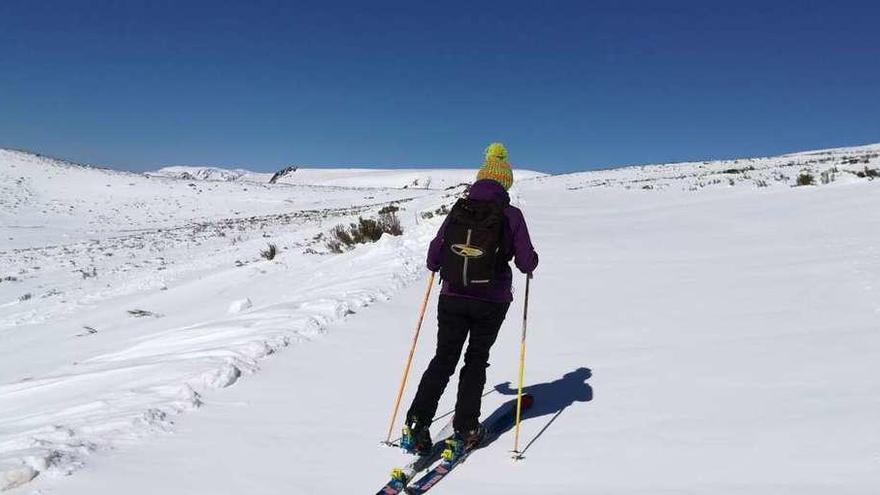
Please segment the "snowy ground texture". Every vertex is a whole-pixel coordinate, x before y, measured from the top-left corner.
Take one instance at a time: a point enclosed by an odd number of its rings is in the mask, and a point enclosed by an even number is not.
[[[0,149],[0,487],[15,493],[374,493],[404,456],[380,446],[426,278],[422,265],[425,245],[474,170],[289,170],[277,175],[205,168],[174,167],[143,175],[97,169]],[[481,451],[435,489],[439,493],[559,493],[868,494],[880,488],[880,261],[880,192],[880,145],[754,159],[636,167],[549,177],[520,172],[512,195],[525,213],[542,262],[533,284],[526,377],[537,402],[532,415],[523,422],[524,463],[509,462],[510,434]],[[324,242],[332,226],[377,214],[390,205],[398,207],[405,233],[340,254],[330,254]],[[521,286],[494,352],[483,407],[486,414],[510,399],[507,383],[516,379]],[[432,301],[407,397],[429,357],[435,340]],[[271,242],[279,253],[271,262],[259,255]],[[816,185],[794,187],[807,174]],[[448,411],[454,398],[450,392],[440,408]]]

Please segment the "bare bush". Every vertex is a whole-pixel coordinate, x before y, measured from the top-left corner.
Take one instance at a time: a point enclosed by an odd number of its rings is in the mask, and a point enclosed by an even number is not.
[[[442,204],[440,207],[433,211],[426,211],[422,212],[420,216],[424,219],[429,219],[435,216],[445,216],[451,211],[448,205]]]
[[[326,245],[331,252],[340,253],[358,244],[363,244],[377,241],[385,233],[396,236],[402,235],[403,231],[399,218],[392,212],[380,214],[378,219],[373,219],[360,217],[357,223],[352,223],[347,226],[341,224],[336,226],[330,231]]]
[[[866,166],[863,171],[856,172],[856,175],[861,178],[876,178],[880,177],[880,170],[876,169],[871,169]]]
[[[743,168],[732,168],[724,170],[722,173],[729,174],[740,174],[749,171],[754,171],[755,167],[750,165],[750,166]]]
[[[821,172],[820,176],[820,180],[822,184],[829,184],[836,180],[836,174],[838,171],[835,167]]]
[[[83,337],[96,334],[98,333],[98,330],[92,327],[88,326],[83,326],[83,329],[87,331],[76,335],[78,337]]]
[[[140,318],[145,317],[150,317],[159,318],[163,315],[154,312],[140,309],[127,310],[129,315]]]
[[[801,186],[814,185],[815,183],[815,179],[813,175],[809,173],[805,172],[800,174],[797,178],[797,183],[796,181],[797,186]]]
[[[81,269],[77,271],[81,274],[83,279],[92,278],[97,277],[97,271],[96,267],[92,267],[91,270]]]
[[[381,215],[385,214],[394,213],[400,210],[400,209],[397,205],[391,204],[381,208],[378,213]]]
[[[277,253],[277,247],[274,243],[269,243],[267,249],[260,251],[260,256],[267,260],[272,260],[276,257]]]
[[[390,212],[385,214],[381,214],[379,218],[379,224],[383,232],[395,236],[403,235],[403,229],[399,219],[393,212]]]

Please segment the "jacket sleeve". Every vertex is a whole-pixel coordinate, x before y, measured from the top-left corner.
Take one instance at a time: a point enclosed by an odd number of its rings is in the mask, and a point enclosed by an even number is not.
[[[439,271],[441,267],[443,258],[442,248],[446,230],[449,220],[448,214],[434,238],[430,243],[427,256],[427,260],[426,264],[429,271],[435,272]]]
[[[524,218],[520,210],[515,208],[510,208],[509,223],[511,230],[514,252],[514,261],[517,268],[523,273],[529,274],[535,270],[538,264],[538,255],[534,249],[530,237]]]

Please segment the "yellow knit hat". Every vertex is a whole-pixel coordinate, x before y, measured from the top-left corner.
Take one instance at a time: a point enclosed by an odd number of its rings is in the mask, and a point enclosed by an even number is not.
[[[506,190],[512,186],[513,178],[511,167],[507,161],[508,153],[503,144],[495,142],[489,145],[485,150],[485,156],[483,165],[479,170],[477,174],[477,180],[489,179],[497,182],[503,186]]]

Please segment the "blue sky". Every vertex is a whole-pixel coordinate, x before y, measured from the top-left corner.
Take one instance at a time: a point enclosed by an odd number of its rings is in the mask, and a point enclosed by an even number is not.
[[[0,1],[0,147],[22,148],[84,162],[137,171],[173,164],[236,166],[269,171],[288,164],[388,166],[476,166],[484,146],[495,139],[507,143],[514,166],[557,172],[642,163],[774,154],[804,149],[880,142],[880,38],[877,34],[880,2],[779,1],[455,2],[134,1]]]

